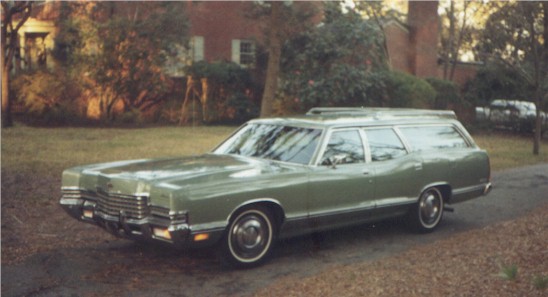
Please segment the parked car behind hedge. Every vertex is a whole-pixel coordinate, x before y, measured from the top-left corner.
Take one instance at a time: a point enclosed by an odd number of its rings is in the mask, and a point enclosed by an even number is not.
[[[498,99],[491,102],[489,106],[485,107],[476,107],[476,119],[479,121],[485,122],[496,128],[504,128],[519,131],[531,132],[535,130],[536,112],[536,106],[533,102],[517,100],[510,100]],[[541,111],[542,131],[546,131],[548,127],[548,121],[545,113]]]

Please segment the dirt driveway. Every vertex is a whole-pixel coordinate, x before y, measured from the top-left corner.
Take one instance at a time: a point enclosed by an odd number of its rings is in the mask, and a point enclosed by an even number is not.
[[[272,260],[264,266],[249,270],[231,270],[220,267],[213,250],[196,251],[183,253],[164,246],[139,244],[113,238],[99,228],[70,219],[54,202],[41,205],[41,209],[29,208],[20,201],[10,199],[9,192],[2,192],[2,296],[218,296],[227,295],[246,296],[282,278],[292,277],[299,278],[324,272],[336,265],[371,261],[396,255],[402,252],[424,244],[430,244],[464,231],[481,228],[499,222],[517,218],[548,203],[548,163],[496,173],[493,178],[495,188],[490,195],[455,206],[455,213],[446,213],[440,228],[432,234],[418,235],[408,233],[399,221],[388,221],[373,225],[366,225],[287,240],[279,243]],[[53,176],[52,180],[39,182],[48,194],[57,197],[59,181]],[[7,177],[4,173],[2,183],[20,182],[21,177]]]

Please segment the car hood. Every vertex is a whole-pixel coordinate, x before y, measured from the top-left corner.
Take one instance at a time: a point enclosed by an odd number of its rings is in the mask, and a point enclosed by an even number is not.
[[[232,155],[205,154],[200,156],[177,158],[155,159],[125,161],[84,166],[66,170],[63,174],[63,187],[93,190],[97,189],[115,193],[128,194],[149,193],[152,185],[175,190],[189,185],[193,185],[239,178],[254,177],[277,170],[281,168],[272,162]]]

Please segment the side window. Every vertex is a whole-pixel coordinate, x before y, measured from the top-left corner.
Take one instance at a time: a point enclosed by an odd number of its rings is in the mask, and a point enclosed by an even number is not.
[[[365,130],[367,137],[368,142],[371,153],[372,161],[381,161],[393,159],[400,157],[407,154],[406,150],[404,146],[399,138],[396,134],[393,129],[389,128],[383,128],[381,129],[369,129]]]
[[[401,127],[400,130],[407,139],[413,150],[418,151],[422,151],[436,149],[464,148],[469,146],[460,133],[452,126],[423,126],[421,127]]]
[[[360,134],[357,130],[350,130],[348,131],[336,131],[332,133],[324,153],[321,160],[321,165],[330,165],[333,158],[338,160],[340,164],[365,163],[365,157],[363,145]]]
[[[247,40],[241,40],[234,39],[232,42],[232,61],[236,63],[245,68],[246,67],[250,68],[254,67],[255,61],[255,45],[253,41]]]

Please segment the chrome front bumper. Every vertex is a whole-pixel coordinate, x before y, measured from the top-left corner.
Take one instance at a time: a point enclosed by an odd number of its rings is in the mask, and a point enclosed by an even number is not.
[[[179,220],[172,220],[151,215],[138,219],[128,218],[122,210],[117,217],[110,214],[103,213],[96,208],[94,203],[78,198],[66,198],[62,197],[60,200],[61,207],[71,216],[80,221],[91,223],[99,226],[115,236],[130,239],[142,241],[160,241],[170,243],[177,247],[185,248],[192,245],[189,225],[185,222],[183,223]]]

